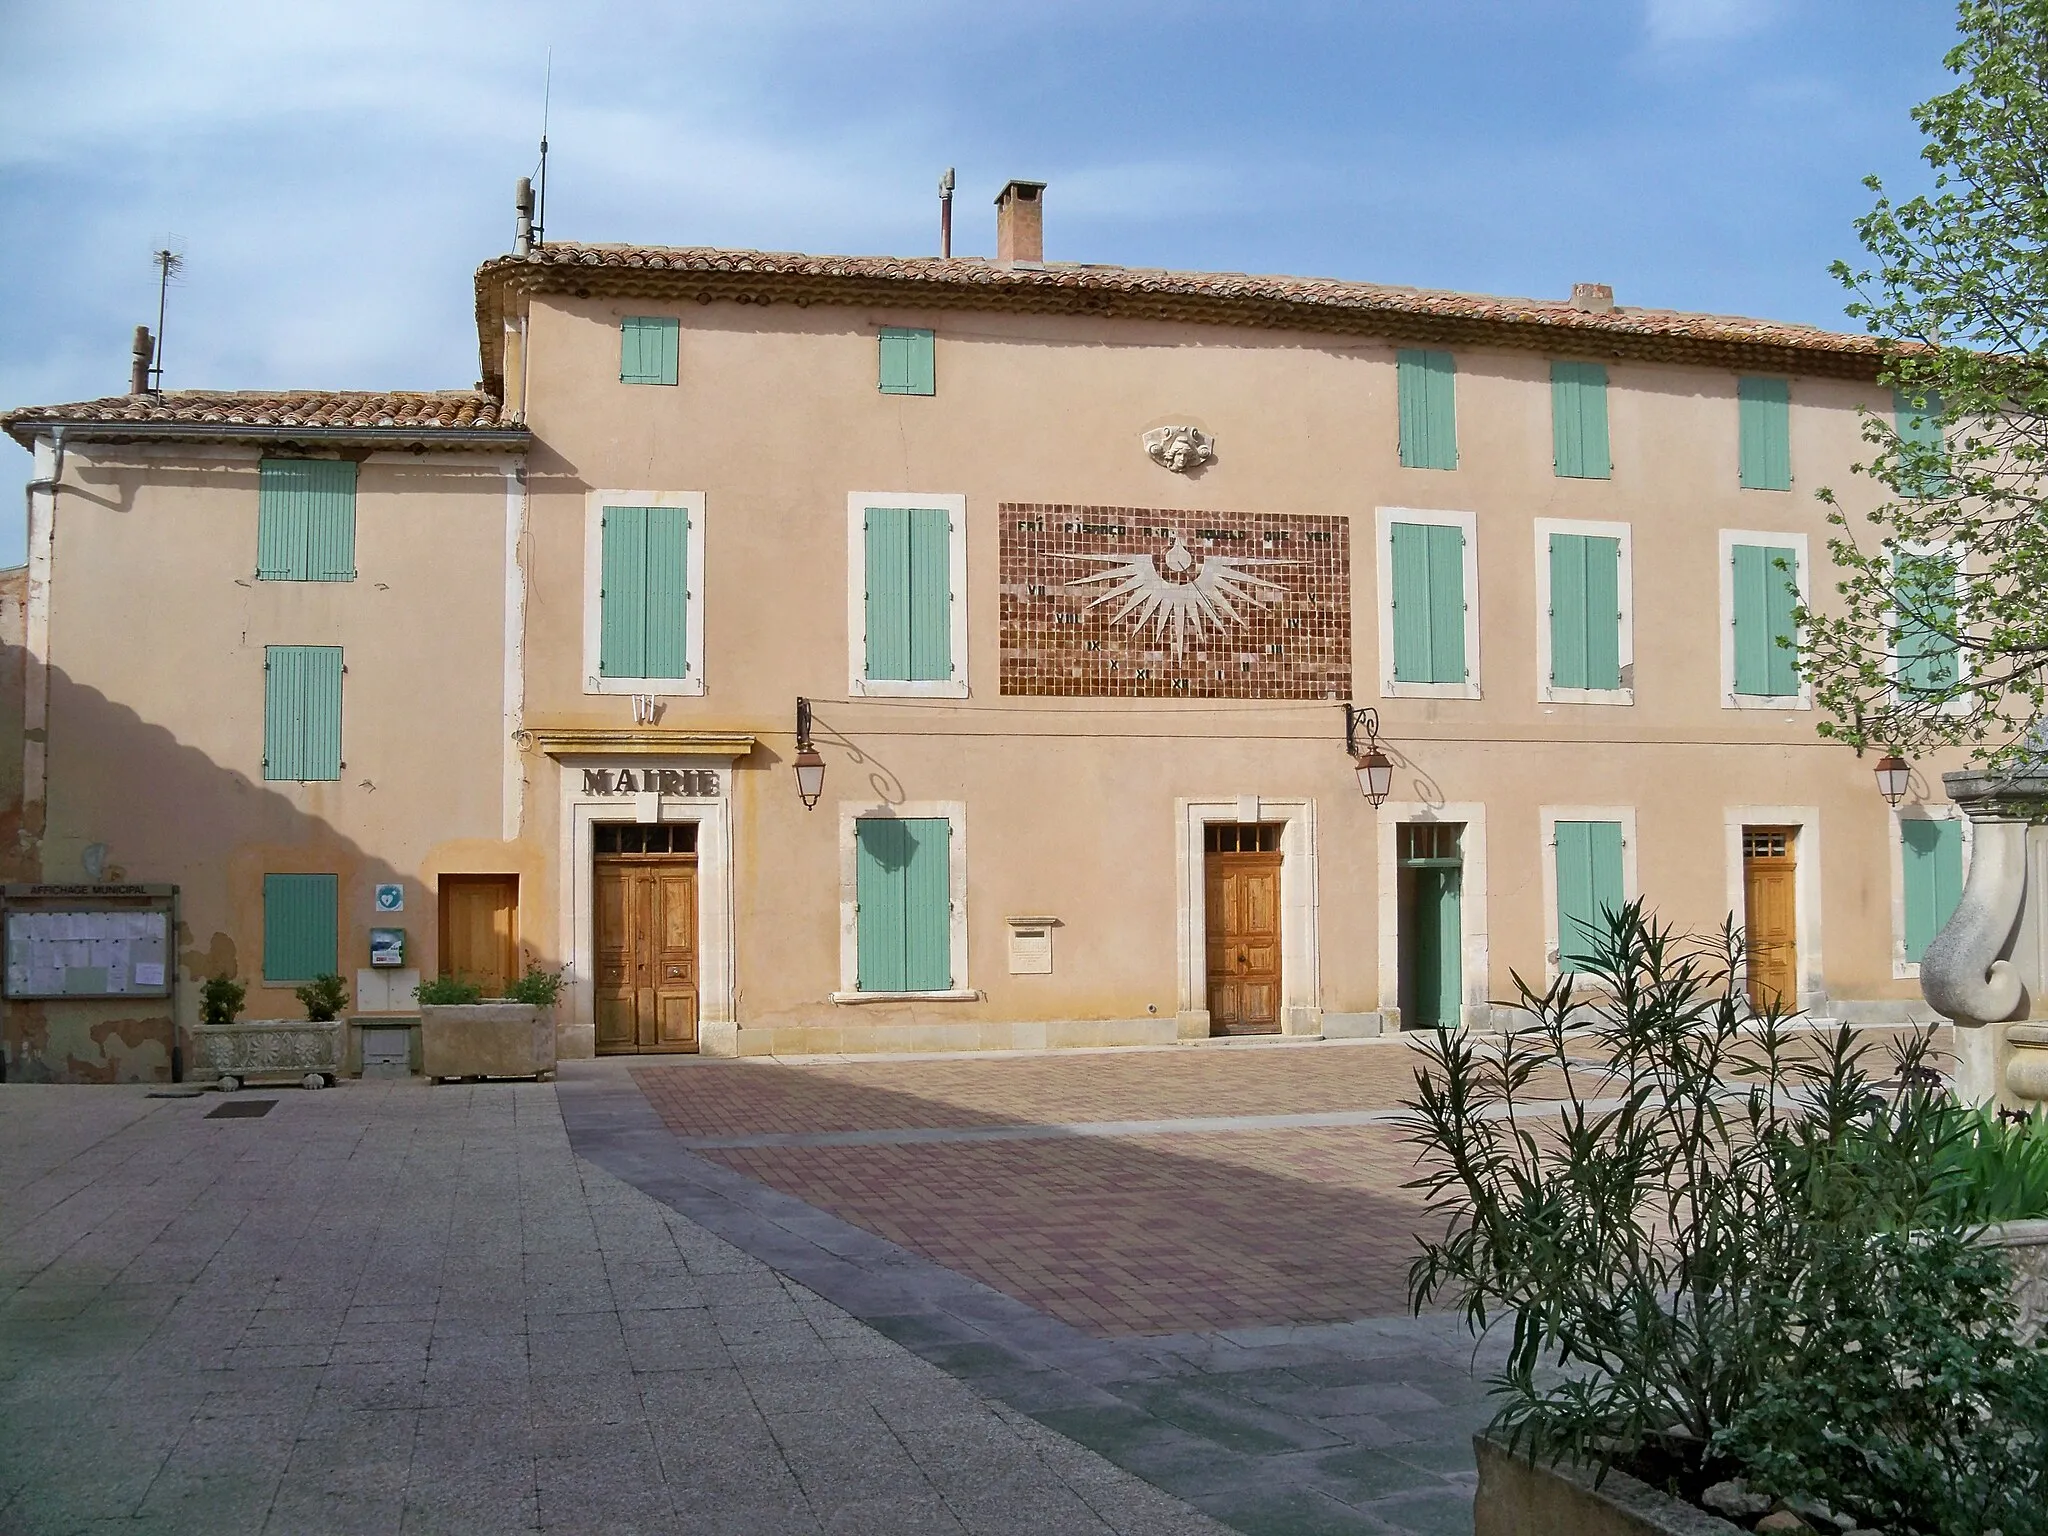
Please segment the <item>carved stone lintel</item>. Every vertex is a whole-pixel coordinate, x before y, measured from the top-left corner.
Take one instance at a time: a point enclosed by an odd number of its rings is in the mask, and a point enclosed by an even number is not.
[[[1187,473],[1211,463],[1215,457],[1213,436],[1191,425],[1167,425],[1152,429],[1143,434],[1142,441],[1146,452],[1154,462],[1175,473]]]

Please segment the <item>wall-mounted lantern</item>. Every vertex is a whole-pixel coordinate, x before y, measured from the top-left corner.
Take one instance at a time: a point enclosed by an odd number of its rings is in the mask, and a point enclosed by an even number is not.
[[[1376,810],[1383,804],[1391,791],[1393,764],[1379,746],[1379,723],[1376,709],[1369,707],[1355,708],[1348,701],[1340,706],[1344,711],[1347,751],[1353,759],[1361,791]],[[1361,752],[1359,733],[1361,726],[1365,733],[1365,746]]]
[[[1878,789],[1889,805],[1896,807],[1909,789],[1910,766],[1904,758],[1894,753],[1888,753],[1875,764],[1875,775]]]
[[[806,810],[814,808],[822,793],[826,765],[822,757],[816,750],[811,739],[812,713],[810,700],[801,696],[796,699],[796,742],[798,750],[794,768],[798,791]]]

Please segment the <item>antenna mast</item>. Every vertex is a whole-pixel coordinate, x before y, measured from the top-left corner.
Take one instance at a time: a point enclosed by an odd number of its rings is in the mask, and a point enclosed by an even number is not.
[[[163,336],[168,284],[183,267],[183,256],[171,249],[168,243],[153,253],[152,260],[159,270],[159,313],[155,345],[154,364],[150,371],[153,393],[162,393],[162,376]]]
[[[552,53],[548,50],[544,86],[543,123],[539,144],[538,193],[533,232],[533,242],[537,247],[545,242],[545,220],[546,172],[548,149],[547,127],[551,102],[551,75]]]

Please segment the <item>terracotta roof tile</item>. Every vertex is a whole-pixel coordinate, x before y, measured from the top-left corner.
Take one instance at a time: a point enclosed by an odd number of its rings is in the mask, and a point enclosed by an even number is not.
[[[809,302],[1023,310],[1378,334],[1394,340],[1431,338],[1587,355],[1720,363],[1856,377],[1875,377],[1883,345],[1870,336],[1753,318],[1628,307],[1599,312],[1576,309],[1568,300],[1510,298],[1339,280],[1058,263],[1004,265],[978,258],[815,256],[798,253],[555,242],[522,256],[495,257],[477,270],[479,322],[488,381],[495,373],[503,321],[519,292],[568,292]]]
[[[499,402],[489,394],[475,391],[180,391],[157,394],[115,396],[75,403],[19,408],[0,417],[0,428],[21,438],[28,427],[47,425],[177,427],[243,429],[305,428],[325,430],[415,431],[423,434],[504,430],[508,437],[524,432],[518,423],[501,419]]]

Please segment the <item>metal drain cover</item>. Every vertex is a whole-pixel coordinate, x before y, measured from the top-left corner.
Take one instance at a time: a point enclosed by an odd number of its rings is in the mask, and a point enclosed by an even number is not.
[[[274,1099],[232,1099],[219,1105],[207,1113],[206,1118],[254,1118],[266,1115],[278,1101]]]

